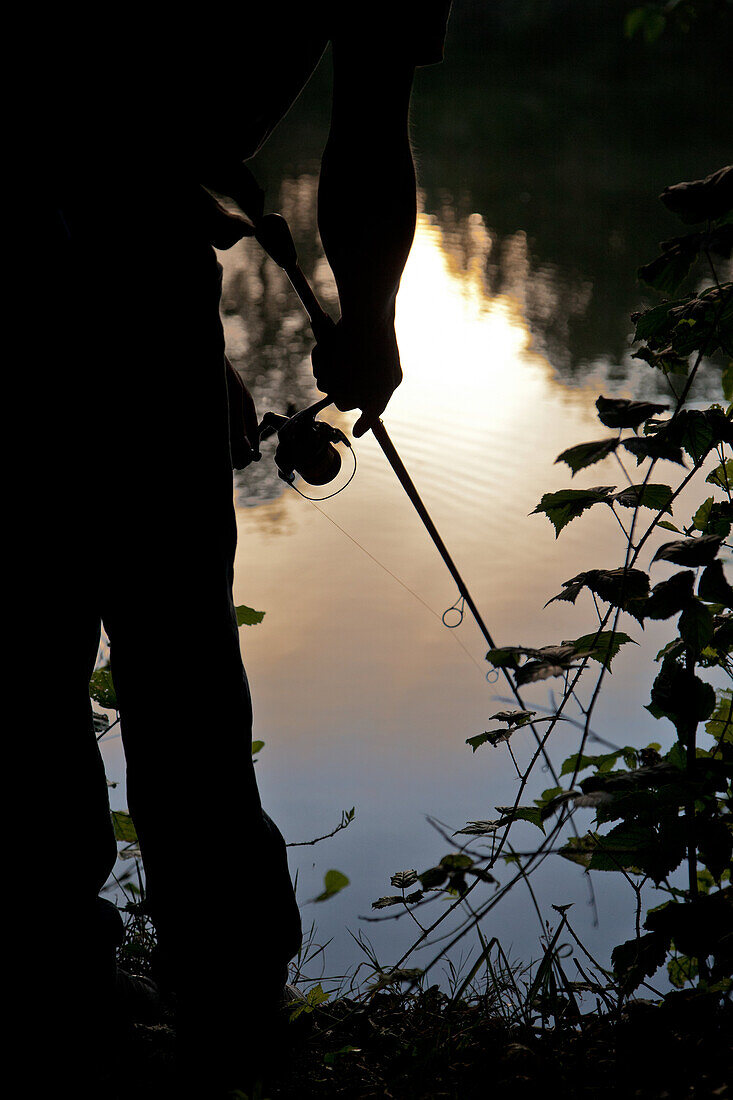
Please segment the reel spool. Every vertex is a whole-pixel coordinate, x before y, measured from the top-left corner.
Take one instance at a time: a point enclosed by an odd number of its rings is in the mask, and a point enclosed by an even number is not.
[[[272,412],[266,413],[259,427],[260,440],[277,433],[278,443],[274,458],[280,478],[292,487],[296,473],[310,485],[326,485],[335,480],[342,468],[342,457],[335,445],[343,444],[351,450],[351,445],[345,434],[333,425],[316,419],[316,414],[332,402],[327,398],[289,417]]]

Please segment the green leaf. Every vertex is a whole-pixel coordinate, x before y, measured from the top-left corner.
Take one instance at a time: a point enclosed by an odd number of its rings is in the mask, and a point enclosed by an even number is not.
[[[303,1014],[310,1014],[321,1004],[328,1002],[330,996],[322,990],[321,982],[313,987],[304,995],[302,1000],[297,1001],[290,1010],[289,1019],[293,1021]]]
[[[561,453],[554,462],[562,461],[569,465],[573,474],[601,460],[615,451],[619,443],[618,437],[611,437],[604,440],[580,444],[570,448]]]
[[[532,824],[544,831],[541,807],[527,807],[496,806],[495,808],[502,816],[501,826],[503,826],[511,822],[521,820]]]
[[[560,775],[573,774],[576,770],[577,763],[577,774],[589,767],[595,767],[600,774],[610,771],[622,756],[625,750],[619,749],[607,754],[591,756],[580,756],[575,754],[566,759],[562,766]]]
[[[640,279],[661,293],[667,295],[674,293],[688,274],[692,265],[697,259],[701,243],[701,234],[696,232],[664,242],[661,246],[662,254],[650,263],[639,268],[637,274]]]
[[[265,742],[262,740],[256,740],[252,742],[252,747],[251,752],[253,756],[264,748]]]
[[[698,974],[698,964],[696,959],[681,955],[676,956],[667,962],[667,969],[670,981],[673,986],[678,989],[682,989],[688,982],[691,984]]]
[[[89,693],[91,698],[101,706],[110,709],[118,710],[117,699],[113,683],[110,666],[107,664],[95,670],[89,682]]]
[[[725,166],[703,179],[679,183],[665,188],[660,197],[665,206],[687,224],[693,224],[709,220],[714,221],[728,213],[733,206],[733,166]]]
[[[625,993],[631,993],[641,984],[645,977],[651,977],[664,962],[667,954],[668,942],[661,933],[652,932],[625,942],[614,949],[611,956],[614,972]]]
[[[579,593],[583,588],[587,588],[606,602],[628,611],[640,621],[643,616],[643,609],[649,588],[649,577],[641,570],[618,568],[611,570],[592,570],[582,573],[563,583],[564,591],[553,597],[545,606],[557,600],[563,600],[574,603]]]
[[[615,487],[599,486],[584,490],[563,489],[557,492],[544,494],[540,502],[531,514],[545,513],[555,528],[556,538],[567,524],[579,516],[587,509],[598,503],[610,503],[608,497]]]
[[[704,535],[696,538],[692,537],[663,544],[654,555],[652,561],[663,560],[686,566],[696,567],[710,564],[716,557],[723,539],[717,535]]]
[[[662,620],[668,618],[682,610],[692,598],[695,573],[689,570],[677,572],[671,577],[655,585],[646,603],[644,613],[645,617],[655,620]]]
[[[719,604],[725,607],[733,609],[733,588],[728,582],[725,576],[722,562],[718,558],[706,567],[701,576],[698,586],[698,597],[709,603]]]
[[[715,710],[705,725],[706,732],[718,742],[733,743],[733,690],[724,688],[717,697]]]
[[[239,605],[235,607],[237,624],[238,628],[244,625],[256,625],[262,622],[265,615],[265,611],[257,611],[245,605]]]
[[[329,899],[334,896],[347,886],[349,885],[350,881],[347,876],[337,870],[332,869],[326,872],[324,879],[324,891],[313,900],[317,902],[321,902]]]
[[[727,491],[733,490],[733,459],[728,459],[725,463],[720,465],[706,477],[706,483],[719,487]]]
[[[588,656],[592,659],[609,667],[612,661],[622,646],[629,643],[638,644],[625,633],[618,631],[603,631],[580,637],[571,643],[575,648],[577,656]]]
[[[126,843],[137,843],[138,837],[132,819],[129,814],[121,811],[111,811],[111,815],[115,838],[118,841]]]
[[[678,629],[686,645],[697,657],[711,641],[713,636],[713,618],[709,609],[700,600],[692,598],[687,604],[680,617]]]
[[[630,486],[614,495],[613,500],[627,508],[644,507],[658,511],[665,511],[672,514],[671,502],[674,495],[672,488],[662,484],[643,484]]]
[[[637,466],[647,459],[660,459],[672,462],[679,465],[685,465],[680,447],[671,442],[665,435],[659,433],[654,436],[626,438],[621,441],[623,446],[636,458]]]
[[[706,721],[711,715],[715,707],[715,692],[712,686],[681,665],[674,657],[666,656],[651,689],[651,701],[655,709],[650,711],[656,717],[665,717],[672,721],[680,734],[686,736],[690,728],[694,728],[697,723]]]
[[[372,909],[380,909],[396,905],[397,904],[402,904],[403,900],[402,894],[397,896],[385,896],[378,899],[374,902],[372,902]]]
[[[610,428],[637,428],[640,424],[649,419],[657,413],[667,410],[669,406],[643,401],[633,401],[628,399],[608,398],[599,395],[596,404],[599,418],[604,425]]]

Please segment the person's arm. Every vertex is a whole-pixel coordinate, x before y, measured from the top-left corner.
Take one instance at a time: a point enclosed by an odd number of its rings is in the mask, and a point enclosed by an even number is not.
[[[363,435],[382,412],[402,376],[394,329],[395,298],[414,235],[416,220],[416,183],[408,132],[408,114],[414,67],[387,44],[348,37],[334,40],[334,90],[331,129],[322,162],[318,201],[318,221],[325,252],[335,277],[341,306],[341,319],[330,338],[322,340],[312,356],[318,387],[332,397],[341,410],[360,408],[363,412],[354,427],[354,436]]]

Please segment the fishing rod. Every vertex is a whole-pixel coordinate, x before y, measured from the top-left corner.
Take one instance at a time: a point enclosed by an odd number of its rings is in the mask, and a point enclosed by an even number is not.
[[[297,471],[309,484],[325,484],[333,480],[340,470],[341,459],[333,444],[341,443],[351,446],[343,431],[316,419],[316,414],[334,402],[327,397],[290,417],[270,412],[265,415],[259,427],[260,439],[277,432],[279,441],[275,457],[281,478],[292,485]],[[320,341],[335,326],[332,318],[323,310],[299,265],[297,253],[287,221],[280,214],[266,214],[256,223],[254,235],[262,247],[287,275],[307,314],[316,340]],[[495,648],[495,643],[476,605],[464,580],[427,510],[382,421],[378,419],[370,429],[436,547],[489,646]]]
[[[294,487],[296,472],[310,484],[319,485],[330,483],[337,476],[341,467],[341,457],[335,446],[338,442],[352,447],[343,432],[328,423],[316,419],[317,414],[334,402],[327,396],[290,417],[268,411],[258,428],[260,440],[277,432],[278,438],[275,460],[281,478]],[[334,328],[334,321],[321,306],[299,265],[296,248],[287,222],[281,214],[271,213],[260,217],[255,222],[254,235],[262,247],[286,274],[307,313],[314,336],[318,342]],[[377,419],[370,429],[405,491],[457,586],[460,594],[490,648],[497,648],[463,578],[430,516],[381,419]],[[561,784],[536,725],[530,720],[528,725],[556,786]],[[507,668],[501,670],[512,693],[522,710],[526,709],[521,695]],[[459,626],[464,611],[453,604],[459,615]]]

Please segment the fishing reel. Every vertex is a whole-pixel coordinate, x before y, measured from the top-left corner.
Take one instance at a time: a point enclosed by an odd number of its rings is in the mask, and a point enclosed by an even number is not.
[[[349,440],[341,430],[326,422],[316,419],[317,413],[331,403],[330,398],[326,398],[290,417],[268,411],[259,425],[259,436],[261,440],[277,433],[278,443],[274,457],[279,477],[293,487],[296,473],[310,485],[325,485],[335,481],[342,467],[342,457],[335,444],[344,444],[353,453]]]

